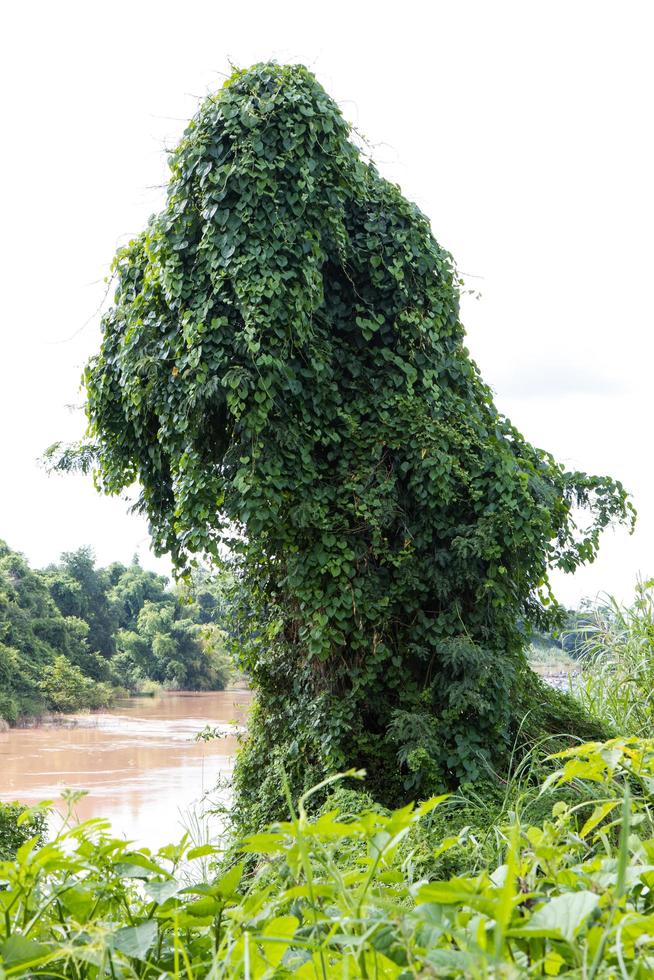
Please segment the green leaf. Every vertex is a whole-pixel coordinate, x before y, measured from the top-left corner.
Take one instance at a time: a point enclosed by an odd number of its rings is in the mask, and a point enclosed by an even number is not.
[[[157,924],[155,920],[149,919],[136,926],[125,927],[120,929],[110,937],[110,946],[129,957],[144,960],[157,937]]]
[[[299,925],[299,921],[295,916],[288,915],[277,917],[270,921],[263,929],[260,940],[269,963],[276,967],[280,962],[290,943],[289,941],[294,935]]]
[[[230,898],[236,894],[241,880],[245,864],[241,863],[234,866],[217,880],[212,886],[212,891],[224,898]]]
[[[8,967],[30,962],[34,965],[48,954],[50,948],[44,944],[15,933],[6,939],[0,946],[0,952],[4,965]]]
[[[162,904],[170,898],[177,894],[181,887],[180,883],[174,879],[168,879],[163,881],[157,881],[149,880],[144,885],[144,891],[150,898],[158,904]]]
[[[620,801],[616,800],[603,803],[595,808],[584,824],[579,834],[581,838],[586,837],[591,831],[595,829],[608,814],[619,805]]]
[[[211,844],[206,844],[190,849],[186,856],[188,860],[192,860],[210,855],[214,855],[220,852],[220,849]]]
[[[241,851],[251,853],[275,853],[285,849],[288,842],[285,836],[272,832],[263,832],[247,837],[241,847]]]
[[[599,904],[599,895],[588,891],[579,891],[556,896],[534,912],[526,925],[510,931],[510,935],[514,935],[559,939],[572,943],[580,930]]]
[[[186,912],[190,915],[200,917],[215,916],[218,912],[220,908],[220,904],[214,896],[207,896],[193,902],[186,906]]]
[[[71,888],[66,889],[60,897],[61,904],[70,914],[76,921],[82,924],[87,920],[88,915],[94,906],[96,901],[96,890],[83,883],[79,883]]]

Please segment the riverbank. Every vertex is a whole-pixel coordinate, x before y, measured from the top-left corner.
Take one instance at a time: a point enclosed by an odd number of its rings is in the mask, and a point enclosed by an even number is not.
[[[108,710],[60,717],[53,721],[0,733],[0,802],[18,801],[31,805],[44,799],[57,800],[65,790],[87,793],[76,805],[78,818],[108,817],[118,834],[142,842],[164,843],[179,837],[185,822],[202,809],[223,805],[229,801],[229,782],[239,734],[243,728],[252,693],[243,689],[218,692],[189,692],[163,693],[155,697],[126,699]],[[195,739],[208,726],[220,736],[207,741]]]
[[[110,712],[122,703],[135,700],[161,698],[163,697],[227,693],[250,693],[250,688],[244,679],[237,684],[229,685],[221,691],[194,691],[166,689],[161,685],[151,683],[143,690],[130,692],[122,688],[116,689],[116,694],[108,705],[95,708],[89,708],[69,713],[45,710],[40,710],[18,716],[15,721],[9,721],[0,716],[0,733],[15,729],[25,729],[52,725],[73,726],[79,718],[90,717]]]

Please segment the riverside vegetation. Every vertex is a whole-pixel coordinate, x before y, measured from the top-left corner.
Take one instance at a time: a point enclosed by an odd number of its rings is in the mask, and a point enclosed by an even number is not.
[[[452,833],[461,804],[441,796],[391,812],[366,804],[363,794],[336,791],[310,816],[311,792],[289,809],[289,818],[242,840],[227,857],[219,845],[191,846],[187,839],[152,853],[115,838],[101,820],[65,827],[40,849],[33,840],[20,846],[15,860],[1,863],[0,955],[5,976],[98,977],[379,978],[568,976],[583,978],[649,978],[654,973],[654,827],[653,822],[654,742],[622,738],[565,750],[553,758],[540,795],[513,791],[491,825],[462,826]],[[529,796],[550,814],[533,823],[528,808]],[[340,777],[336,776],[317,791],[333,789]]]
[[[645,672],[632,672],[634,646],[654,660],[651,611],[654,583],[644,583],[629,608],[610,600],[584,612],[582,700],[594,682],[605,692],[603,724],[610,727],[616,698],[628,680],[629,701],[640,708],[621,717],[623,735],[602,743],[582,744],[548,757],[548,744],[536,745],[512,766],[508,781],[489,775],[485,782],[391,812],[372,802],[358,772],[331,778],[288,809],[290,818],[245,838],[195,846],[188,838],[153,853],[112,837],[109,825],[97,819],[78,826],[70,815],[56,835],[43,847],[43,822],[47,804],[34,808],[0,807],[0,907],[0,960],[5,976],[124,977],[326,978],[337,977],[510,977],[649,978],[654,971],[654,740],[638,738],[645,717],[654,724],[653,688]],[[593,674],[596,658],[603,657],[599,675]],[[67,798],[72,815],[76,797]]]
[[[613,728],[600,707],[547,689],[530,670],[524,652],[530,635],[563,623],[546,577],[553,566],[570,572],[595,557],[602,529],[614,522],[632,524],[633,510],[623,487],[612,478],[566,471],[501,416],[466,349],[458,306],[461,282],[451,258],[433,238],[427,219],[365,160],[337,106],[304,67],[265,64],[234,73],[218,94],[205,101],[173,154],[166,206],[114,260],[115,303],[103,319],[102,347],[85,370],[88,435],[78,446],[52,446],[48,456],[55,469],[93,470],[97,487],[113,494],[138,481],[155,546],[186,571],[198,555],[233,554],[237,587],[230,613],[257,698],[236,764],[234,806],[224,842],[194,847],[187,839],[153,853],[114,839],[101,820],[75,826],[71,816],[53,841],[28,841],[0,869],[0,958],[6,976],[217,977],[648,977],[654,970],[654,743]]]
[[[222,690],[233,672],[227,634],[220,624],[225,620],[226,580],[197,571],[187,583],[171,592],[164,577],[142,569],[135,559],[129,567],[118,563],[97,569],[90,548],[64,554],[60,563],[39,571],[30,568],[24,558],[0,541],[0,719],[10,723],[51,712],[69,712],[107,706],[117,694],[141,690],[150,683],[177,689]]]

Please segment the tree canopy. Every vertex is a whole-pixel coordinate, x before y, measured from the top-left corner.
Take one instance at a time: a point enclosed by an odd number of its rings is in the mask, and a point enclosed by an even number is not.
[[[135,559],[129,567],[119,563],[98,569],[92,549],[87,547],[62,554],[61,561],[42,571],[31,569],[25,559],[0,540],[0,718],[11,722],[49,710],[68,711],[107,706],[118,691],[139,690],[148,680],[175,689],[222,690],[232,675],[233,662],[228,650],[228,636],[222,625],[228,607],[220,600],[228,584],[200,569],[182,589],[171,590],[165,577],[143,569]]]
[[[63,616],[54,601],[42,576],[31,569],[21,555],[10,550],[4,541],[0,541],[0,718],[13,722],[22,714],[28,714],[43,708],[46,701],[41,685],[45,668],[52,663],[57,655],[61,655],[79,670],[79,665],[92,660],[87,644],[88,625],[76,616]]]
[[[258,706],[237,778],[243,795],[262,796],[261,774],[277,756],[297,772],[365,764],[382,799],[472,777],[510,751],[529,678],[522,651],[529,625],[542,622],[551,599],[547,575],[552,566],[569,572],[595,557],[601,530],[613,520],[628,522],[632,516],[625,489],[611,478],[566,471],[550,454],[532,446],[498,409],[467,350],[459,310],[460,280],[451,256],[434,239],[427,217],[363,156],[339,108],[305,67],[261,64],[235,75],[203,103],[171,157],[166,204],[142,233],[117,253],[113,268],[116,287],[113,306],[103,319],[102,347],[85,372],[89,438],[78,454],[103,491],[117,494],[137,480],[155,545],[184,569],[195,553],[218,555],[225,544],[237,555],[248,592],[250,639],[244,638],[243,657],[259,690]],[[544,725],[572,710],[571,703],[536,689]]]

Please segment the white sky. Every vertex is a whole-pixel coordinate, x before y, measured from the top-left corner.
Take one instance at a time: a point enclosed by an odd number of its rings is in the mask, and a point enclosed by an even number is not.
[[[641,515],[635,536],[610,532],[594,567],[555,580],[559,596],[569,604],[603,589],[628,598],[637,575],[654,575],[654,511],[652,447],[654,208],[652,115],[654,6],[647,0],[574,0],[411,2],[217,2],[149,0],[74,3],[64,1],[6,5],[0,54],[3,148],[0,154],[3,232],[0,240],[2,372],[0,386],[0,536],[39,566],[82,544],[93,544],[101,563],[129,559],[136,549],[148,567],[167,568],[148,554],[147,528],[118,500],[98,496],[87,479],[46,477],[35,461],[52,441],[79,436],[82,419],[65,407],[81,401],[77,385],[84,361],[98,347],[98,308],[105,292],[104,278],[116,247],[141,229],[150,213],[159,208],[166,174],[165,147],[173,145],[201,97],[219,86],[231,62],[241,66],[269,58],[306,63],[373,145],[380,168],[429,214],[436,235],[483,297],[463,303],[470,347],[500,406],[531,441],[553,452],[566,465],[623,479]]]

